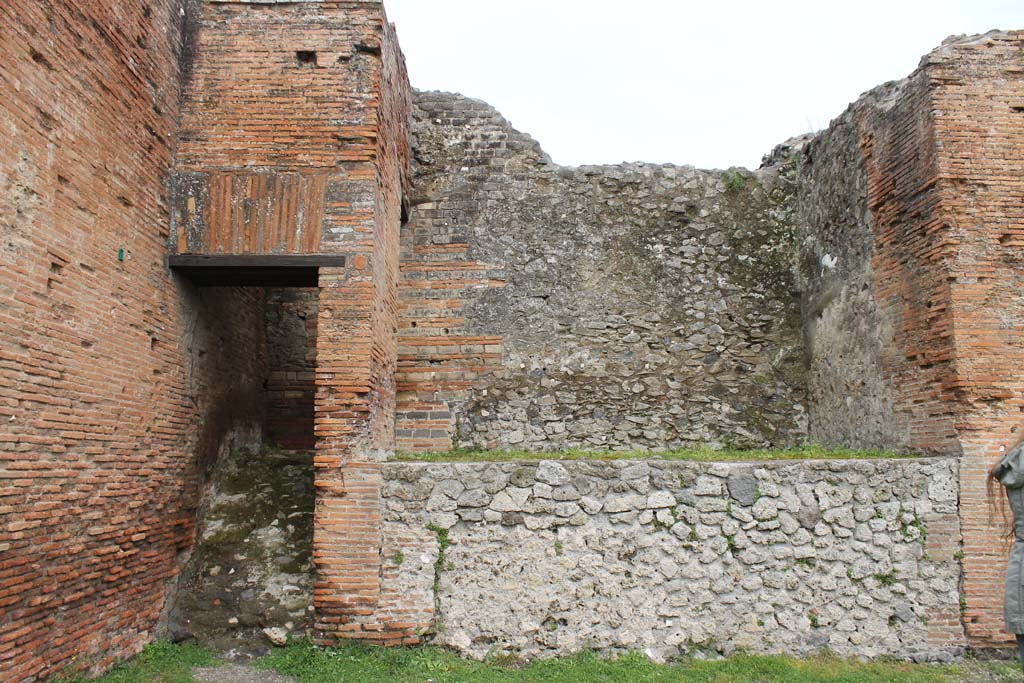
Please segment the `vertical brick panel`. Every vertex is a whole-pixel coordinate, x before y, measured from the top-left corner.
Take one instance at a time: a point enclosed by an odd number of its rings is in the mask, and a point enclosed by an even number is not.
[[[354,255],[348,269],[322,269],[320,283],[316,421],[318,502],[313,550],[318,569],[316,599],[319,631],[326,637],[360,638],[380,643],[415,642],[415,624],[408,619],[408,612],[422,613],[422,605],[387,588],[383,581],[380,460],[394,448],[395,393],[394,376],[397,360],[398,268],[401,209],[408,182],[409,144],[408,132],[409,92],[404,65],[393,30],[380,13],[380,33],[373,43],[381,54],[371,80],[376,99],[377,149],[372,163],[351,172],[347,183],[339,183],[331,192],[325,218],[338,235],[335,247]],[[365,178],[363,186],[352,184]]]
[[[1006,641],[1002,617],[1003,574],[1008,548],[1000,541],[1000,520],[993,519],[986,489],[986,471],[1013,437],[1010,430],[1024,423],[1024,205],[1024,31],[974,37],[944,46],[929,55],[925,66],[932,86],[939,183],[946,229],[950,236],[948,283],[951,291],[950,314],[958,374],[951,389],[957,404],[956,426],[963,449],[961,468],[961,512],[964,530],[964,589],[967,601],[965,623],[971,642],[981,646]]]
[[[360,256],[351,270],[322,269],[320,283],[316,382],[317,386],[315,427],[317,436],[316,471],[317,504],[314,519],[314,560],[318,569],[314,595],[319,631],[357,638],[372,619],[380,590],[380,473],[370,434],[371,412],[371,336],[372,284],[365,258]]]
[[[874,274],[878,307],[893,333],[892,341],[883,346],[883,373],[896,392],[895,409],[911,449],[928,453],[956,454],[959,450],[954,425],[955,408],[952,393],[956,367],[949,310],[948,257],[955,245],[947,231],[937,188],[936,149],[926,73],[918,72],[909,79],[892,108],[856,107],[867,174],[867,203],[874,220],[874,247],[871,264]]]
[[[982,646],[1006,642],[1002,628],[1003,571],[1007,552],[986,489],[986,470],[1013,439],[1012,429],[1021,425],[1024,406],[1024,344],[1020,332],[1024,323],[1024,263],[1021,258],[1024,182],[1024,88],[1020,77],[1024,70],[1020,31],[951,41],[928,56],[903,87],[898,99],[885,107],[854,106],[861,132],[868,182],[868,204],[875,222],[873,267],[878,307],[893,324],[894,338],[883,358],[887,379],[898,395],[896,409],[907,426],[909,448],[922,452],[960,454],[960,513],[963,534],[929,540],[935,551],[962,541],[965,607],[961,627],[948,614],[933,621],[934,639],[954,639],[962,626],[972,644]]]

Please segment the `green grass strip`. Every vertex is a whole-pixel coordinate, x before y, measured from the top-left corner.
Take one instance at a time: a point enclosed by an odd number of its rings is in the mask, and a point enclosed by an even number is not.
[[[692,660],[670,665],[656,665],[638,652],[614,659],[603,659],[589,653],[566,659],[540,661],[523,666],[501,661],[470,662],[440,648],[419,648],[382,649],[345,645],[336,650],[322,649],[306,643],[296,643],[285,649],[273,651],[257,665],[294,677],[298,683],[455,683],[957,683],[974,679],[975,672],[985,671],[985,680],[1016,680],[1002,676],[1020,676],[1012,666],[970,664],[969,672],[960,666],[938,666],[879,661],[870,663],[827,657],[799,660],[790,658],[743,655],[716,661]]]
[[[951,666],[921,665],[880,660],[868,663],[825,656],[806,659],[743,655],[717,660],[687,660],[668,665],[656,665],[638,652],[615,658],[602,658],[588,652],[567,659],[546,660],[523,665],[512,660],[495,658],[482,662],[463,659],[449,651],[433,647],[385,649],[345,643],[336,649],[323,649],[305,641],[297,641],[258,660],[255,666],[293,677],[296,683],[823,683],[1018,683],[1020,675],[1018,665],[1012,662],[978,662],[970,660]],[[192,668],[215,666],[219,663],[207,652],[195,646],[159,642],[145,648],[140,656],[97,679],[93,683],[193,683]],[[64,683],[83,683],[87,679],[79,675],[54,679]]]
[[[849,449],[828,449],[818,446],[807,446],[791,449],[717,449],[705,446],[681,449],[660,451],[593,451],[578,449],[569,449],[558,451],[535,452],[522,450],[478,450],[458,449],[436,453],[399,453],[392,457],[391,461],[406,462],[492,462],[558,460],[588,460],[605,461],[628,460],[653,460],[707,462],[730,462],[804,460],[858,460],[919,458],[917,454],[901,454],[884,451],[865,451]]]
[[[176,645],[161,640],[145,647],[140,655],[127,663],[118,666],[94,681],[94,683],[193,683],[192,669],[196,667],[210,667],[221,665],[210,653],[194,645]],[[71,674],[56,678],[57,683],[83,683],[88,680],[82,674]]]

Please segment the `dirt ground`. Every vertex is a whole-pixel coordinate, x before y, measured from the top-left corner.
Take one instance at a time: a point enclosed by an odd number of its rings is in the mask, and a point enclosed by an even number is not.
[[[278,629],[282,635],[301,636],[313,624],[312,597],[313,573],[312,554],[313,480],[312,454],[269,450],[254,452],[238,449],[218,462],[206,487],[196,546],[179,582],[179,594],[169,622],[173,641],[195,641],[200,645],[231,660],[243,662],[266,653],[271,644],[263,629]]]

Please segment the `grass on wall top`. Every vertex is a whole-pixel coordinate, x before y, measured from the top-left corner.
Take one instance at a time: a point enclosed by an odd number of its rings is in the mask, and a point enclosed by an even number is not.
[[[790,449],[737,449],[729,448],[717,449],[707,446],[661,451],[593,451],[578,449],[569,449],[558,451],[533,452],[522,450],[481,450],[455,449],[446,452],[428,453],[398,453],[390,460],[402,462],[497,462],[553,460],[594,460],[603,461],[626,460],[653,460],[707,462],[733,462],[795,460],[854,460],[908,458],[921,457],[915,454],[901,454],[884,451],[865,451],[849,449],[828,449],[814,445]]]

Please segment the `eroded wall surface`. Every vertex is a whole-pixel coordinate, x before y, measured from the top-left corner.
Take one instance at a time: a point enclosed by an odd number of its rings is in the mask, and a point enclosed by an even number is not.
[[[555,656],[586,649],[621,651],[641,649],[659,660],[684,653],[779,652],[801,655],[825,649],[844,655],[950,660],[965,644],[959,617],[957,462],[952,458],[924,460],[823,461],[719,464],[648,461],[439,464],[392,463],[385,466],[387,509],[385,514],[383,554],[392,569],[386,579],[432,612],[436,641],[474,657],[507,653],[530,657]],[[439,531],[450,545],[439,545]]]
[[[276,629],[299,638],[309,636],[313,620],[312,592],[313,588],[312,537],[314,499],[312,453],[236,447],[223,455],[204,488],[194,547],[179,579],[177,594],[168,615],[168,637],[175,640],[194,639],[197,644],[218,653],[230,653],[233,659],[250,659],[267,652],[268,642],[263,629]]]
[[[930,106],[929,73],[923,68],[903,82],[887,84],[864,95],[825,131],[803,146],[801,158],[801,237],[799,265],[804,294],[804,323],[808,342],[811,436],[824,444],[953,454],[959,452],[953,418],[957,408],[951,390],[956,371],[952,335],[948,258],[955,248],[946,238],[941,196],[937,188],[938,158]]]
[[[664,448],[711,442],[750,446],[792,444],[806,435],[805,394],[799,296],[790,268],[795,160],[783,159],[753,174],[708,172],[686,167],[635,164],[607,167],[560,168],[551,164],[535,142],[520,133],[486,103],[444,93],[418,93],[414,112],[415,190],[410,221],[403,235],[397,438],[402,451],[447,450],[453,445],[492,448],[556,449],[570,447],[597,449]]]
[[[135,652],[156,636],[168,586],[193,538],[199,481],[227,440],[259,438],[260,389],[264,376],[262,294],[230,290],[198,291],[172,278],[165,266],[169,219],[165,185],[173,151],[179,92],[182,8],[180,2],[66,2],[4,4],[0,13],[0,265],[0,535],[0,679],[29,682],[69,666],[97,670]]]

